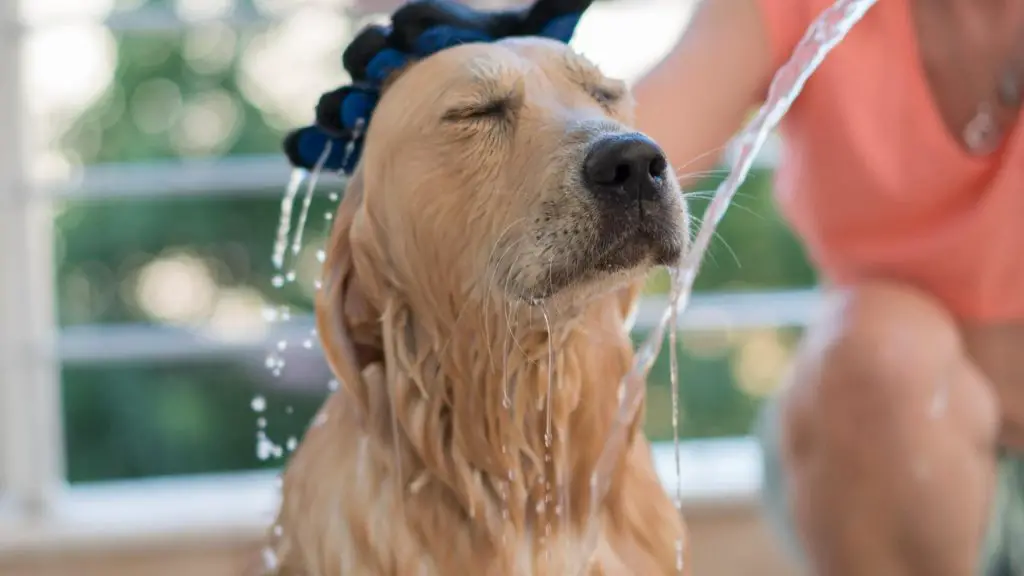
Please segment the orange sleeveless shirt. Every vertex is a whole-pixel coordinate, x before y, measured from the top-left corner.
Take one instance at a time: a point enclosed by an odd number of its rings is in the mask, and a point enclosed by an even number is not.
[[[961,319],[970,322],[1024,321],[1024,129],[1018,125],[995,153],[982,157],[970,156],[945,127],[920,64],[909,0],[879,0],[811,77],[782,124],[783,158],[777,174],[776,196],[780,211],[801,238],[827,284],[842,285],[873,277],[907,282],[933,294]],[[775,66],[781,66],[814,18],[831,3],[827,0],[758,0],[769,35]]]

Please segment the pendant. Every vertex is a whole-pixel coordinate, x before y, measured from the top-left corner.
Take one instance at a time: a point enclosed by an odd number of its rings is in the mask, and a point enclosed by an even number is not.
[[[983,103],[974,117],[966,126],[963,131],[963,140],[967,148],[972,154],[981,155],[987,154],[996,149],[999,139],[1000,130],[991,106]]]

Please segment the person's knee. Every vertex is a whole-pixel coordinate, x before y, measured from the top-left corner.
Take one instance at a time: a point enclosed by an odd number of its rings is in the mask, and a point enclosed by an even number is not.
[[[799,561],[826,571],[822,566],[870,567],[871,573],[885,573],[896,561],[881,552],[893,541],[905,542],[908,550],[944,549],[946,554],[928,556],[956,573],[972,562],[970,549],[984,525],[994,472],[994,450],[998,421],[995,398],[987,382],[965,354],[956,322],[935,302],[909,288],[872,283],[838,296],[824,321],[807,331],[784,391],[762,416],[760,434],[765,453],[765,500],[768,516],[792,545]],[[921,573],[935,573],[933,560],[925,559]]]
[[[943,415],[944,410],[958,411],[950,423],[967,429],[985,443],[994,437],[997,419],[994,399],[981,378],[966,359],[956,323],[937,303],[909,288],[882,283],[865,285],[836,297],[823,324],[810,330],[798,355],[781,402],[781,449],[788,464],[798,464],[801,460],[823,452],[837,458],[868,461],[912,449],[930,440],[925,424]],[[965,399],[967,406],[953,406],[954,396]]]

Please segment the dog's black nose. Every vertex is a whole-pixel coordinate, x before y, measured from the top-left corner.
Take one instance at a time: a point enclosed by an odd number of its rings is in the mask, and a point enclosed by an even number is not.
[[[656,200],[660,193],[667,170],[667,161],[664,154],[658,145],[645,135],[638,133],[630,133],[603,137],[592,144],[584,160],[583,173],[586,186],[597,196],[607,196],[624,201]]]

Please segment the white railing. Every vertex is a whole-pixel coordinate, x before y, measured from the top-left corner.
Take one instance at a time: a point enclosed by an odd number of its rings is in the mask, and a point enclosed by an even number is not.
[[[84,326],[55,330],[52,270],[52,202],[56,200],[151,198],[155,197],[278,194],[289,170],[282,156],[264,156],[90,167],[64,181],[31,181],[22,154],[26,139],[21,45],[31,27],[62,23],[61,19],[33,23],[19,19],[16,2],[0,2],[0,125],[5,129],[0,144],[0,475],[0,553],[68,546],[93,546],[99,542],[127,544],[176,535],[204,538],[227,532],[256,533],[269,521],[274,495],[272,475],[263,472],[173,479],[118,482],[71,488],[65,486],[59,378],[60,364],[229,357],[269,349],[270,340],[229,341],[195,331],[150,325]],[[684,494],[688,504],[749,500],[760,483],[756,446],[748,438],[683,443]],[[706,294],[695,297],[688,313],[680,318],[681,330],[714,330],[805,325],[818,308],[818,295],[813,290],[748,294]],[[146,9],[109,17],[105,23],[115,30],[149,33],[179,30],[188,25],[169,11]],[[665,306],[663,299],[644,300],[635,325],[639,331],[651,326]],[[666,482],[675,483],[671,446],[655,445],[656,466]],[[305,337],[311,320],[301,316],[272,335],[277,340],[293,330]],[[266,20],[257,14],[227,15],[233,25],[259,25]],[[773,165],[776,151],[770,151],[761,161]]]
[[[46,504],[63,479],[63,452],[58,365],[55,356],[55,332],[52,269],[52,215],[48,201],[32,197],[32,183],[26,174],[24,157],[26,120],[23,94],[22,41],[20,31],[13,24],[17,19],[17,2],[0,2],[0,105],[0,125],[4,128],[0,142],[0,301],[0,495],[11,495],[19,508],[38,509]]]
[[[150,549],[179,549],[196,544],[208,546],[223,542],[251,541],[265,535],[273,520],[278,501],[276,474],[271,472],[248,472],[229,474],[108,482],[69,488],[50,508],[46,515],[17,519],[0,517],[0,560],[6,555],[38,555],[42,557],[78,551]],[[745,437],[685,442],[681,447],[682,489],[684,512],[689,514],[749,507],[756,503],[761,480],[759,448],[755,442]],[[670,493],[675,493],[675,455],[671,444],[661,444],[653,447],[656,470]]]

